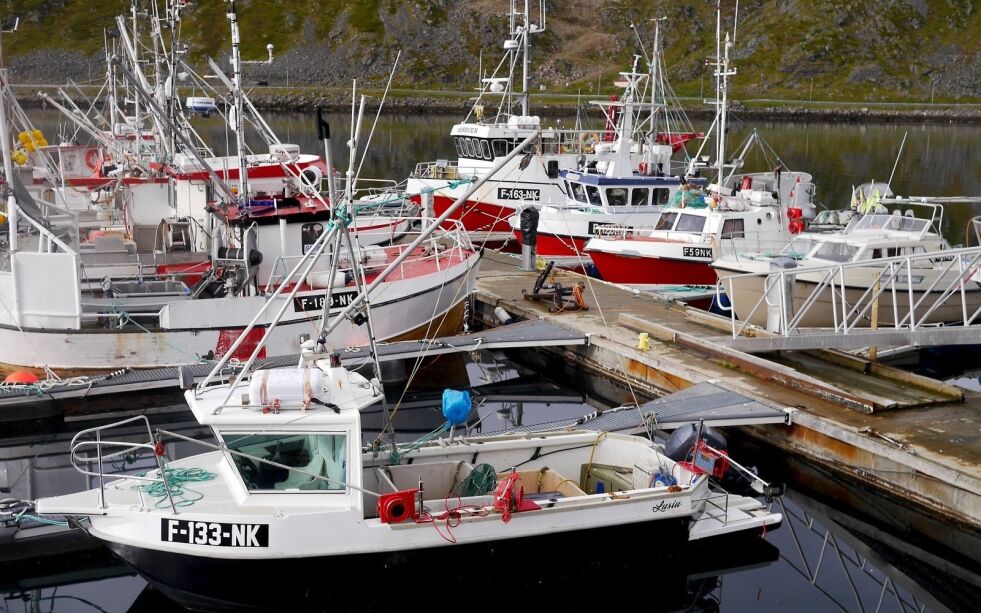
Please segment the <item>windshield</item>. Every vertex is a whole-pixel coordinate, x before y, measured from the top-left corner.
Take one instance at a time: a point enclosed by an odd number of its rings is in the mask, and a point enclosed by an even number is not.
[[[850,228],[850,232],[881,230],[912,232],[922,232],[929,225],[929,220],[925,219],[908,216],[885,214],[870,214],[862,217]]]
[[[280,434],[224,433],[223,438],[229,450],[236,451],[247,456],[232,454],[232,462],[250,491],[317,490],[343,491],[346,487],[347,439],[346,434],[312,434],[298,433]],[[286,466],[281,467],[256,460],[265,460]],[[326,481],[317,477],[331,479]]]
[[[683,232],[701,233],[705,224],[706,218],[698,215],[682,214],[676,226],[676,231]]]
[[[858,246],[852,245],[846,243],[830,242],[825,242],[814,252],[814,257],[837,262],[847,262],[852,260],[854,256],[858,251]]]

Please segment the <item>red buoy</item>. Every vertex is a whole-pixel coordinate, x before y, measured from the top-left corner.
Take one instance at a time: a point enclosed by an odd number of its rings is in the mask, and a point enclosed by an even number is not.
[[[29,384],[36,383],[39,379],[39,377],[30,371],[22,370],[11,372],[4,380],[4,383],[9,384]]]

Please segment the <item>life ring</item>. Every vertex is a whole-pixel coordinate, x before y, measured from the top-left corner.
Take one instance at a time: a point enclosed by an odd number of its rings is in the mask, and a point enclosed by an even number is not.
[[[596,144],[600,142],[600,136],[595,132],[590,132],[586,133],[580,133],[579,140],[580,150],[585,153],[592,153]]]
[[[100,162],[100,155],[98,149],[89,149],[85,155],[85,162],[88,167],[92,170],[96,170],[99,166]]]

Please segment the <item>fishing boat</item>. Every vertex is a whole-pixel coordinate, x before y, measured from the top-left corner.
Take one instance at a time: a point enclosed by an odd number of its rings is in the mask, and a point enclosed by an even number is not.
[[[583,250],[591,259],[602,279],[642,289],[657,290],[666,285],[714,285],[717,276],[710,264],[724,253],[759,251],[762,245],[789,238],[804,230],[802,211],[809,198],[809,191],[803,190],[799,206],[783,206],[784,201],[798,204],[795,192],[801,185],[810,185],[810,174],[788,171],[781,186],[779,179],[745,176],[738,188],[732,189],[709,185],[704,190],[695,182],[688,182],[663,209],[656,223],[646,226],[613,225],[598,228]]]
[[[665,78],[660,33],[660,20],[655,20],[654,45],[647,72],[639,72],[640,56],[635,56],[631,69],[621,73],[617,83],[624,90],[617,100],[590,102],[602,110],[610,125],[616,125],[612,141],[599,144],[593,150],[616,152],[612,160],[590,160],[582,156],[574,167],[560,169],[557,182],[565,195],[564,203],[532,205],[538,211],[535,250],[537,256],[561,266],[585,266],[590,258],[584,254],[585,245],[598,228],[610,225],[623,227],[652,225],[657,222],[662,207],[670,202],[684,181],[685,164],[671,161],[673,155],[684,148],[685,144],[704,135],[695,131],[679,104]],[[517,242],[523,245],[521,211],[509,219]],[[691,177],[690,182],[704,186],[704,179]]]
[[[27,368],[50,375],[53,369],[78,373],[187,364],[221,357],[264,304],[276,301],[287,314],[264,350],[269,356],[297,353],[302,335],[309,335],[322,309],[339,310],[377,271],[398,259],[402,264],[373,297],[378,321],[372,332],[381,340],[457,331],[463,322],[464,302],[472,288],[479,255],[451,222],[427,244],[411,248],[394,244],[422,220],[410,218],[378,201],[350,207],[352,235],[346,245],[327,245],[319,240],[331,223],[332,203],[357,201],[354,141],[350,149],[348,180],[337,190],[330,160],[329,127],[318,121],[328,161],[300,154],[298,147],[280,143],[266,126],[264,136],[273,143],[268,154],[250,156],[244,148],[244,121],[235,121],[239,155],[225,158],[204,157],[163,111],[138,76],[114,58],[111,71],[126,78],[146,111],[184,147],[168,161],[140,166],[140,157],[120,175],[100,161],[88,178],[111,182],[111,187],[64,182],[46,191],[22,182],[11,161],[10,143],[4,131],[5,171],[16,191],[7,213],[24,224],[10,223],[6,243],[11,254],[0,281],[7,308],[0,317],[0,368],[8,371]],[[235,118],[249,109],[257,126],[266,124],[242,95],[235,4],[230,3],[229,19],[232,26],[234,82],[227,81],[235,99]],[[339,346],[362,344],[369,335],[365,323],[372,313],[360,312],[337,330],[331,341]],[[41,146],[31,153],[48,181],[64,177]],[[59,195],[82,186],[91,191],[87,207],[71,208]],[[61,160],[87,158],[93,150],[58,149]],[[329,284],[338,290],[326,308],[321,291]],[[136,177],[130,173],[143,166],[153,174]],[[35,132],[26,129],[29,145],[37,144]],[[10,105],[18,118],[26,117],[13,100]],[[352,273],[358,262],[363,279]],[[247,354],[255,338],[241,348]],[[84,176],[87,162],[76,168]],[[320,190],[325,177],[329,193]],[[11,98],[5,82],[2,95]]]
[[[341,366],[338,353],[322,352],[311,342],[299,367],[264,370],[231,381],[219,377],[187,392],[186,399],[198,422],[213,429],[218,443],[205,453],[165,463],[159,470],[117,480],[81,493],[38,500],[36,511],[44,517],[89,518],[85,528],[172,599],[188,605],[214,607],[242,601],[241,586],[255,584],[285,585],[299,577],[327,576],[349,567],[380,569],[440,550],[443,563],[469,559],[474,547],[521,540],[532,546],[547,538],[576,533],[586,542],[588,531],[656,524],[661,540],[678,543],[747,531],[760,532],[782,520],[755,499],[721,493],[700,468],[671,460],[658,445],[644,438],[611,433],[559,431],[509,435],[445,437],[387,449],[364,444],[359,411],[381,400],[378,384]],[[178,434],[160,430],[146,443],[110,449],[111,430],[111,426],[82,432],[72,443],[75,464],[90,475],[99,464],[132,447],[147,449]],[[195,475],[182,497],[174,475]],[[443,414],[452,415],[457,405],[452,394]],[[465,413],[471,409],[468,399],[462,401]]]
[[[717,277],[710,264],[725,252],[760,251],[763,244],[780,243],[805,230],[807,222],[815,213],[813,178],[809,173],[789,170],[755,128],[731,157],[727,149],[728,121],[728,78],[736,72],[729,59],[734,44],[728,36],[722,41],[721,8],[717,8],[716,115],[708,134],[715,142],[714,180],[706,185],[691,181],[709,169],[708,159],[703,153],[708,137],[689,163],[685,175],[688,184],[667,203],[656,223],[645,227],[618,226],[598,227],[585,248],[602,279],[639,288],[659,290],[672,285],[714,285]],[[766,159],[775,159],[772,171],[744,172],[743,167],[750,153],[758,149]]]
[[[510,0],[510,36],[504,43],[505,54],[491,77],[482,78],[480,93],[465,120],[453,126],[450,134],[455,144],[457,160],[444,159],[418,164],[408,178],[407,192],[415,198],[426,215],[437,218],[477,179],[482,178],[526,137],[540,132],[542,137],[537,149],[524,151],[470,196],[465,206],[451,217],[462,222],[475,244],[509,242],[514,235],[509,220],[521,206],[563,206],[568,198],[558,177],[561,170],[600,164],[606,166],[613,163],[619,146],[617,135],[619,120],[616,104],[606,116],[604,130],[585,130],[578,121],[575,129],[543,126],[539,116],[530,114],[528,88],[529,36],[545,32],[545,2],[539,1],[539,24],[532,23],[527,2],[523,11],[518,10],[518,0]],[[652,143],[635,141],[630,144],[629,157],[635,168],[644,160],[643,150]],[[514,86],[520,80],[521,90],[516,92]],[[498,109],[491,115],[491,105]]]
[[[792,320],[795,327],[814,328],[922,325],[961,321],[974,316],[981,303],[977,256],[969,249],[953,249],[939,232],[943,217],[943,205],[915,200],[903,200],[909,206],[930,211],[929,217],[917,217],[913,208],[883,212],[879,209],[856,215],[842,232],[800,234],[780,251],[734,254],[719,258],[712,264],[739,320],[755,325],[766,326],[773,313],[765,305],[785,305],[783,318]]]

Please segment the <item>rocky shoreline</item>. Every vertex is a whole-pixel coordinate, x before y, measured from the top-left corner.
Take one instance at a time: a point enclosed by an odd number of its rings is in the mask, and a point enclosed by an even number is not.
[[[744,119],[766,119],[808,122],[851,122],[855,123],[890,122],[981,124],[981,105],[904,107],[898,108],[882,105],[875,106],[819,107],[785,103],[767,106],[754,105],[750,106],[734,102],[731,108],[733,113]],[[350,109],[350,94],[328,92],[320,94],[303,94],[253,93],[251,100],[260,109],[281,112],[308,112],[320,107],[325,109],[346,111]],[[451,114],[466,115],[473,101],[464,97],[442,96],[399,96],[390,97],[385,103],[389,113],[402,112],[416,114]],[[532,106],[540,116],[566,116],[575,111],[576,105],[574,101],[547,99],[536,100],[532,95]],[[713,110],[706,105],[684,105],[685,114],[693,118],[712,118]],[[373,110],[377,108],[380,99],[379,95],[368,100],[367,107]]]
[[[813,102],[806,105],[789,102],[767,105],[761,103],[747,104],[732,102],[732,113],[744,119],[815,122],[881,123],[900,122],[910,123],[981,124],[981,105],[926,105],[922,106],[879,104],[818,107]],[[326,91],[313,93],[295,92],[286,93],[260,89],[251,91],[250,98],[259,110],[288,113],[308,113],[319,107],[331,111],[348,111],[350,107],[350,92]],[[444,95],[411,95],[403,92],[389,97],[385,104],[388,113],[467,115],[473,100],[465,95],[450,92]],[[549,117],[566,117],[575,112],[576,104],[571,97],[567,100],[550,98],[546,95],[532,95],[532,107],[538,115]],[[17,97],[23,107],[42,108],[44,104],[29,86],[18,87]],[[706,105],[683,104],[684,111],[691,118],[712,118],[713,110]],[[366,109],[376,110],[382,95],[376,92],[367,98]]]

